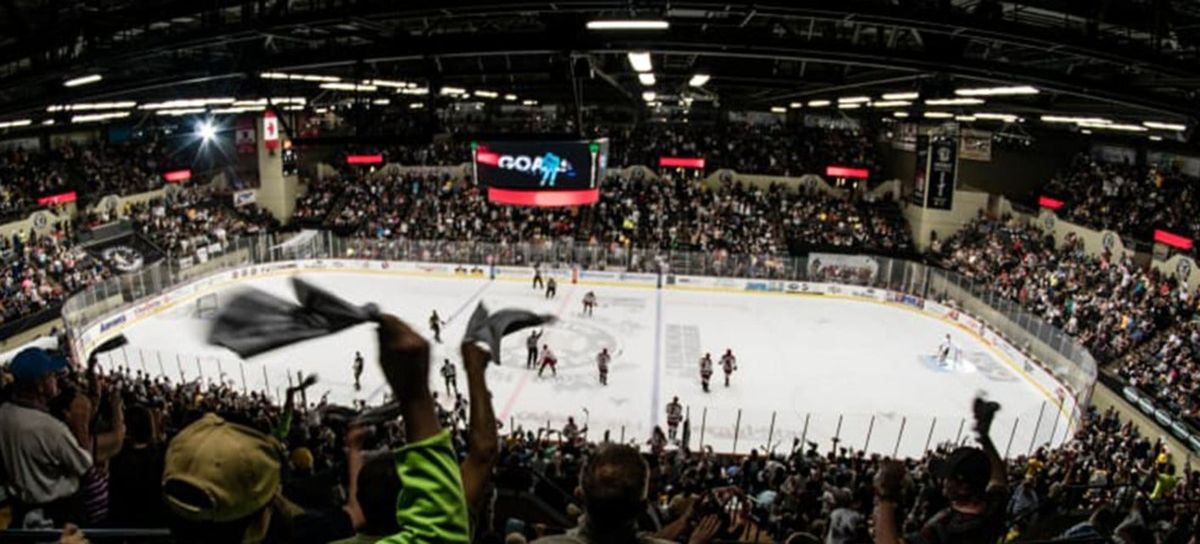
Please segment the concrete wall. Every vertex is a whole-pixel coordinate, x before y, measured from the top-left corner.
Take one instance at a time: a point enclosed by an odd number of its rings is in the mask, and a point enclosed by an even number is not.
[[[54,226],[62,222],[71,220],[75,215],[75,204],[71,203],[55,211],[47,209],[35,210],[27,218],[0,225],[0,237],[10,238],[15,234],[21,234],[22,237],[31,230],[42,233],[52,230]]]
[[[988,209],[989,194],[981,192],[959,189],[954,194],[952,210],[940,210],[928,209],[908,203],[904,204],[903,213],[910,224],[916,248],[921,251],[925,251],[931,243],[931,233],[936,231],[938,239],[944,239],[959,231],[962,227],[979,215],[979,213]]]

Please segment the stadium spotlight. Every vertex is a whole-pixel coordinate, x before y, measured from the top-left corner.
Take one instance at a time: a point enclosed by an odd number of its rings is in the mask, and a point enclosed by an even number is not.
[[[669,22],[662,20],[595,20],[588,22],[586,26],[590,30],[664,30],[669,28]]]
[[[102,76],[98,74],[92,74],[90,75],[84,76],[71,79],[64,81],[63,85],[66,87],[74,87],[94,83],[102,80]]]
[[[652,71],[652,64],[650,52],[631,52],[627,54],[628,60],[633,69],[637,72],[648,72]]]
[[[689,81],[689,86],[696,87],[702,87],[709,81],[711,76],[707,74],[695,74]]]
[[[656,79],[653,73],[647,72],[645,73],[639,73],[638,78],[640,82],[643,86],[652,86],[656,84]]]
[[[216,136],[216,129],[211,120],[197,121],[195,131],[203,142],[208,142],[213,140]]]

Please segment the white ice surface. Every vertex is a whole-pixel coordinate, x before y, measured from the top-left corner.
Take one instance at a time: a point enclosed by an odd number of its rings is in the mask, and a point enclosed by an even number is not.
[[[958,327],[906,307],[864,301],[798,296],[562,284],[556,299],[548,300],[526,283],[464,279],[316,273],[305,277],[353,302],[375,302],[427,334],[431,309],[449,322],[442,334],[445,344],[435,345],[430,381],[436,392],[444,389],[438,369],[444,357],[458,363],[457,345],[471,311],[480,299],[491,308],[520,307],[560,316],[544,337],[560,359],[557,379],[525,369],[525,332],[506,338],[500,366],[490,366],[488,376],[496,412],[508,429],[514,424],[529,429],[561,426],[569,415],[590,426],[589,438],[645,442],[653,425],[665,425],[664,406],[676,395],[689,410],[692,448],[701,440],[719,451],[745,452],[768,445],[785,451],[796,437],[828,447],[836,434],[845,446],[883,453],[917,454],[929,444],[970,438],[970,402],[979,390],[1004,405],[991,432],[1002,453],[1022,454],[1034,444],[1062,441],[1067,434],[1066,420],[1046,394],[1027,381],[1001,355]],[[387,388],[377,364],[367,364],[361,392],[354,391],[351,365],[356,349],[371,363],[377,355],[374,327],[366,324],[329,337],[298,344],[242,362],[229,351],[204,343],[209,322],[193,317],[194,304],[183,303],[137,323],[125,331],[131,345],[110,355],[113,363],[177,378],[215,380],[224,371],[224,380],[277,394],[297,372],[319,374],[320,382],[308,396],[311,403],[327,392],[332,401],[348,404],[355,398],[381,403]],[[739,366],[727,388],[718,364],[710,393],[701,392],[697,359],[708,351],[716,362],[727,347],[733,350]],[[962,350],[964,363],[950,370],[930,360],[947,332]],[[608,387],[599,386],[594,356],[604,346],[613,354]],[[286,277],[253,279],[253,286],[281,295],[291,296]],[[581,298],[590,288],[600,301],[594,317],[583,317]]]

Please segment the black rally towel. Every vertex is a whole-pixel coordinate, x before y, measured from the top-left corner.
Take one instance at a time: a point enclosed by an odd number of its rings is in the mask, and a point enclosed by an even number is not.
[[[283,299],[257,289],[249,289],[237,294],[217,315],[208,337],[208,343],[226,347],[244,358],[302,341],[328,335],[360,323],[377,320],[380,309],[374,304],[356,306],[297,277],[293,277],[292,282],[298,303]]]
[[[381,312],[376,304],[356,306],[297,277],[292,277],[292,283],[299,304],[256,289],[249,289],[237,294],[217,315],[208,337],[208,343],[225,347],[245,358],[295,343],[331,334],[352,326],[369,321],[376,321]],[[464,342],[477,342],[485,345],[498,365],[500,341],[505,335],[530,327],[551,323],[556,319],[549,314],[541,315],[524,310],[506,309],[490,314],[484,305],[480,302],[469,321]]]
[[[482,302],[475,309],[467,326],[467,333],[462,343],[469,343],[473,342],[483,344],[490,353],[496,364],[500,364],[500,342],[503,337],[514,332],[527,328],[552,323],[557,319],[553,316],[548,314],[537,314],[526,310],[504,309],[490,314]]]

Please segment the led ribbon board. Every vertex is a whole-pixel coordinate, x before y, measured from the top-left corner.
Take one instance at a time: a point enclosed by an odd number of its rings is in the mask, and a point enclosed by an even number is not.
[[[473,171],[476,182],[486,189],[489,201],[501,204],[544,207],[576,206],[596,203],[599,198],[599,184],[607,167],[608,140],[602,139],[593,141],[506,141],[472,142]]]

